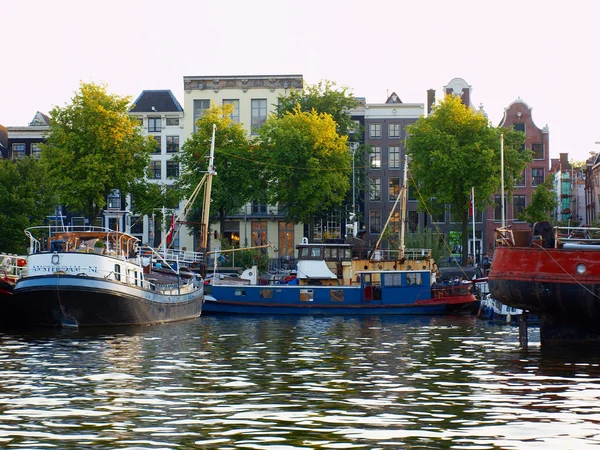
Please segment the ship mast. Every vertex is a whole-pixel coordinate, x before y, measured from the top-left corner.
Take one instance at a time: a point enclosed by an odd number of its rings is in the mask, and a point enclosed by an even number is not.
[[[209,157],[209,162],[206,177],[207,175],[204,193],[204,200],[203,204],[201,225],[202,239],[202,243],[201,248],[206,258],[207,252],[207,247],[209,226],[211,194],[212,186],[212,177],[217,174],[214,168],[214,156],[215,138],[216,124],[213,124],[213,129],[212,133],[211,146]]]

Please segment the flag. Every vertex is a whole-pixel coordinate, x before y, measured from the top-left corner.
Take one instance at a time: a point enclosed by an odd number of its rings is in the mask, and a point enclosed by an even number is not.
[[[175,217],[173,213],[171,219],[171,224],[167,234],[166,239],[167,244],[170,244],[172,240],[175,227]]]
[[[469,205],[469,217],[474,217],[473,197],[473,189],[472,189],[470,194]]]

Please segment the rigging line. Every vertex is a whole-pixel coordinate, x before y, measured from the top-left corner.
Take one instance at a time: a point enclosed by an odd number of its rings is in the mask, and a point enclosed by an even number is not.
[[[534,242],[532,244],[542,249],[555,263],[568,277],[578,285],[587,291],[596,298],[600,298],[600,296],[591,290],[579,281],[560,264],[548,251],[548,250],[538,243]]]
[[[291,166],[276,164],[263,161],[258,161],[254,159],[244,157],[226,152],[219,148],[218,153],[237,159],[245,161],[263,165],[289,169],[311,171],[332,171],[349,170],[344,168],[307,168]],[[358,169],[374,169],[369,165],[364,166],[355,166],[355,170]],[[390,168],[389,162],[385,164],[381,163],[379,169],[383,166]],[[396,169],[400,170],[400,167],[392,167],[392,169]]]

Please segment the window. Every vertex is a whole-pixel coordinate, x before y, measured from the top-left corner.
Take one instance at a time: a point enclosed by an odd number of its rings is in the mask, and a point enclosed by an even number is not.
[[[267,212],[267,205],[265,204],[260,204],[256,201],[252,201],[252,214],[266,214]]]
[[[370,167],[373,169],[380,169],[381,167],[381,147],[372,147],[370,151]]]
[[[130,233],[133,235],[139,235],[143,234],[144,226],[143,216],[131,216],[131,222]]]
[[[266,121],[267,117],[267,99],[251,99],[251,126],[252,134],[256,134],[259,129],[263,126]]]
[[[110,209],[120,209],[121,207],[121,200],[120,191],[118,190],[113,190],[109,195],[107,200],[107,207]]]
[[[390,227],[391,232],[395,233],[399,233],[400,231],[400,215],[399,211],[395,210],[397,211],[393,211],[390,217],[389,227]]]
[[[161,179],[161,161],[151,161],[150,164],[149,168],[150,172],[150,178],[157,179]]]
[[[513,128],[515,131],[519,131],[525,133],[526,133],[526,124],[524,123],[513,123]]]
[[[379,123],[371,123],[369,126],[369,137],[372,138],[381,138],[381,124]]]
[[[513,219],[516,221],[520,220],[518,217],[523,211],[525,207],[526,200],[525,196],[520,195],[516,195],[514,196],[513,197]]]
[[[410,201],[414,201],[418,200],[417,195],[417,189],[415,185],[415,181],[411,179],[409,181],[408,179],[407,194],[407,199]]]
[[[153,153],[158,154],[160,154],[162,150],[161,147],[161,136],[159,135],[155,135],[153,136],[156,142],[156,146]]]
[[[204,116],[206,110],[210,108],[210,100],[206,99],[199,100],[193,100],[194,122],[194,127],[193,129],[195,133],[197,130],[196,124],[197,120]]]
[[[179,150],[179,136],[168,136],[166,137],[167,147],[167,153],[171,153],[178,152]]]
[[[494,210],[494,221],[499,222],[501,221],[502,217],[501,200],[500,195],[495,195],[494,198],[495,207]],[[506,210],[506,198],[505,200],[505,212]]]
[[[388,133],[388,137],[391,138],[400,138],[401,134],[401,127],[399,123],[390,123],[389,126]]]
[[[37,143],[32,143],[31,146],[31,156],[36,159],[39,159],[41,156],[41,149]]]
[[[534,143],[531,145],[531,149],[533,153],[533,159],[544,159],[544,144],[542,143]]]
[[[387,286],[401,286],[402,284],[401,280],[402,274],[400,273],[385,273],[387,274],[383,274],[384,285]]]
[[[23,143],[16,143],[12,145],[12,155],[13,159],[21,159],[25,157],[26,145]]]
[[[445,223],[445,206],[441,204],[434,198],[432,198],[430,203],[431,219],[432,222],[441,223]]]
[[[394,201],[396,200],[399,194],[400,186],[399,182],[400,178],[398,177],[390,177],[389,180],[389,200]]]
[[[370,184],[369,195],[369,199],[372,201],[380,201],[381,199],[381,179],[379,178],[370,178],[369,180]]]
[[[279,223],[279,249],[278,255],[285,258],[289,259],[294,257],[294,224],[281,221]]]
[[[151,132],[160,132],[162,128],[161,123],[161,118],[159,117],[148,117],[148,131]]]
[[[178,126],[179,124],[179,118],[166,118],[166,125],[169,126]]]
[[[381,231],[381,211],[373,210],[371,210],[369,214],[369,232],[372,233],[380,233]]]
[[[239,104],[239,100],[235,99],[226,100],[228,99],[224,100],[223,101],[223,105],[233,105],[233,111],[230,115],[231,120],[235,123],[240,123],[240,115]]]
[[[526,127],[525,123],[513,123],[513,128],[515,131],[519,131],[521,132],[526,133]],[[522,144],[520,150],[524,150],[526,148],[526,144]]]
[[[538,186],[542,184],[544,180],[544,169],[542,168],[532,168],[532,186]]]
[[[400,147],[398,146],[393,146],[388,148],[388,165],[390,169],[400,169],[401,166],[400,161]]]
[[[166,166],[167,174],[167,178],[178,178],[179,176],[179,163],[171,160],[167,161],[167,168]]]
[[[515,186],[518,187],[522,187],[526,186],[526,170],[523,170],[521,174],[520,178],[516,179],[515,182]]]
[[[419,216],[417,211],[408,211],[408,230],[413,233],[417,232],[418,226],[418,218]]]
[[[261,246],[267,244],[267,221],[253,221],[251,224],[252,238],[252,242],[254,246]]]

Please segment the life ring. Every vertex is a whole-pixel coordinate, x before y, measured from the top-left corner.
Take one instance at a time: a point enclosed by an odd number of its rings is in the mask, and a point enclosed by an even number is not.
[[[24,267],[26,264],[26,259],[22,258],[18,258],[17,261],[17,266],[20,267]]]

